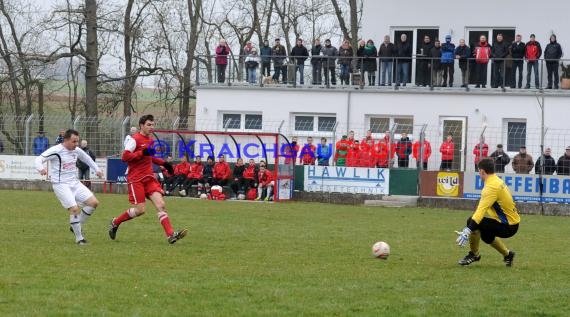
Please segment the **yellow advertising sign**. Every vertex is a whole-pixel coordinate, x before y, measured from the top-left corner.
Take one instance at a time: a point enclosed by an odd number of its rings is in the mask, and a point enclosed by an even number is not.
[[[437,196],[455,197],[459,196],[459,174],[457,173],[443,172],[439,172],[437,176]]]

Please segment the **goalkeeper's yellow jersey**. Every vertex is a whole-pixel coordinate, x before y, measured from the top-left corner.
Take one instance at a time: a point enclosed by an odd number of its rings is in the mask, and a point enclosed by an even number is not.
[[[513,225],[520,223],[520,217],[514,201],[509,189],[502,179],[501,179],[495,174],[491,174],[485,181],[478,206],[472,218],[478,225],[485,215],[504,224]]]

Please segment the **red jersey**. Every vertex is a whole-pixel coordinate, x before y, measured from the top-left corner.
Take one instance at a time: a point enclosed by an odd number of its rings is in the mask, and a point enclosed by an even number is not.
[[[264,172],[260,171],[258,173],[258,181],[261,186],[262,184],[262,187],[266,187],[273,179],[273,173],[267,169],[263,171]]]
[[[128,164],[128,172],[127,179],[129,183],[139,182],[149,177],[154,179],[154,174],[152,166],[152,163],[162,166],[165,162],[163,160],[152,156],[143,156],[143,149],[148,148],[150,144],[154,141],[150,136],[145,136],[137,132],[133,137],[125,142],[125,148],[121,159]]]
[[[432,153],[431,144],[426,140],[424,140],[423,153],[423,162],[427,162]],[[413,146],[413,155],[414,159],[419,160],[419,154],[421,146],[421,143],[418,141],[416,141]]]
[[[295,147],[291,142],[291,145],[283,147],[283,156],[285,156],[285,159],[284,164],[291,164],[291,163],[295,164],[297,155],[299,151],[299,145],[295,143]]]
[[[315,163],[316,156],[317,150],[316,146],[312,144],[310,145],[306,144],[301,151],[305,151],[303,155],[300,159],[300,163],[304,165],[314,165]],[[309,149],[311,153],[307,153]]]
[[[187,175],[190,169],[190,163],[189,163],[186,161],[185,161],[178,164],[174,167],[174,175]]]
[[[256,166],[254,165],[248,165],[245,169],[243,173],[243,178],[246,179],[254,180],[255,178],[255,170]]]
[[[480,159],[488,157],[488,150],[489,152],[488,146],[485,142],[483,145],[479,144],[475,145],[473,152],[474,156],[474,160],[475,164],[479,163]]]
[[[442,160],[453,160],[454,156],[454,143],[451,141],[446,141],[442,143],[440,147],[440,151],[442,155]]]
[[[213,173],[213,177],[216,179],[229,179],[231,176],[231,170],[229,164],[226,162],[217,162],[214,166]]]
[[[203,173],[203,165],[202,163],[194,162],[191,166],[190,164],[189,170],[187,174],[187,178],[194,179],[201,179],[203,176],[202,171]]]

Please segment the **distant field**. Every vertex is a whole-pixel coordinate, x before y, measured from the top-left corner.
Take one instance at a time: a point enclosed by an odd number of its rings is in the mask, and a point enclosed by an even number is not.
[[[461,229],[469,213],[448,210],[357,207],[302,203],[272,203],[222,202],[168,198],[167,203],[172,222],[176,228],[189,226],[190,234],[175,245],[168,245],[152,208],[145,216],[120,226],[117,241],[108,240],[107,229],[109,220],[127,207],[127,196],[99,195],[101,206],[84,229],[90,245],[76,246],[68,229],[68,217],[51,192],[0,191],[2,228],[0,235],[2,250],[0,273],[0,316],[569,316],[570,280],[568,276],[570,218],[525,216],[518,235],[507,241],[507,245],[517,251],[514,267],[506,269],[500,255],[486,245],[482,245],[482,260],[469,267],[461,267],[455,263],[467,252],[456,247],[454,230]],[[388,241],[393,253],[387,261],[371,258],[371,245],[378,240]]]

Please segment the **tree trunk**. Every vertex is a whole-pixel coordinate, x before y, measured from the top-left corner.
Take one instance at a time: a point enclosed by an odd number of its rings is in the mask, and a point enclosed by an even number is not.
[[[132,64],[131,41],[132,32],[131,19],[131,13],[134,2],[134,0],[128,0],[123,23],[124,37],[124,48],[125,70],[125,79],[123,83],[123,117],[131,116],[133,87],[130,76],[132,75]]]
[[[97,27],[97,4],[96,0],[85,0],[85,7],[86,35],[86,53],[85,88],[86,92],[85,109],[86,116],[89,118],[89,123],[86,127],[86,133],[85,138],[91,141],[98,141],[98,117],[97,98],[98,76],[98,50]],[[99,152],[98,142],[91,142],[93,152]]]
[[[199,36],[198,31],[198,23],[200,18],[200,14],[202,10],[202,0],[195,0],[195,4],[192,0],[187,0],[189,18],[191,22],[190,29],[190,36],[187,45],[186,56],[187,60],[183,72],[182,102],[180,108],[179,114],[180,118],[179,129],[187,129],[188,125],[188,120],[190,112],[191,86],[191,74],[193,66],[195,50]]]

